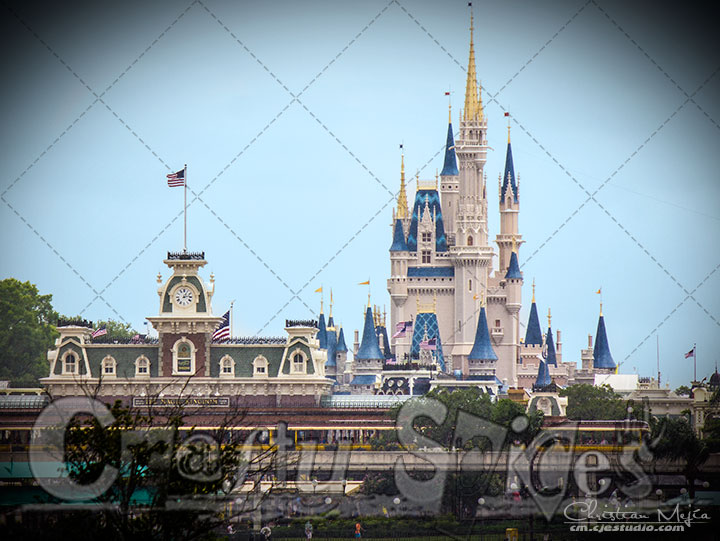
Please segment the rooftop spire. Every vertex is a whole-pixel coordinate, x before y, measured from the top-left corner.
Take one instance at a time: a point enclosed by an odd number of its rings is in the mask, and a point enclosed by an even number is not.
[[[532,288],[532,298],[531,302],[534,304],[536,302],[535,297],[535,280],[533,277]]]
[[[463,120],[481,120],[483,115],[482,107],[482,103],[479,98],[475,62],[474,44],[473,40],[474,24],[473,14],[471,8],[470,19],[470,47],[466,86],[465,107],[463,114]]]
[[[443,176],[459,175],[456,156],[454,140],[452,124],[450,118],[449,122],[446,143],[446,148],[443,168],[440,174]]]
[[[538,373],[534,387],[534,389],[541,390],[545,387],[551,384],[552,382],[547,365],[544,361],[541,360],[538,370]]]
[[[485,308],[483,299],[483,304],[480,309],[474,344],[472,349],[468,357],[469,360],[486,360],[495,361],[498,359],[492,347],[489,334]]]
[[[533,281],[533,296],[526,334],[524,345],[542,345],[543,341],[535,299],[535,285]]]
[[[610,352],[603,315],[602,316],[602,311],[599,317],[593,353],[594,361],[594,368],[615,369],[616,365]]]
[[[516,176],[514,170],[514,166],[511,143],[510,142],[510,136],[509,125],[508,127],[508,143],[507,147],[505,168],[501,187],[500,200],[504,201],[509,188],[511,190],[515,202],[518,202],[518,192],[516,180]]]
[[[369,304],[366,310],[366,312],[362,339],[361,344],[355,357],[357,359],[372,360],[385,358],[379,348],[378,339],[373,322],[373,312],[372,308]]]
[[[404,151],[402,151],[402,144],[401,147],[401,176],[400,189],[397,200],[397,218],[402,219],[406,219],[408,216],[408,204],[406,192],[405,181],[404,158]]]

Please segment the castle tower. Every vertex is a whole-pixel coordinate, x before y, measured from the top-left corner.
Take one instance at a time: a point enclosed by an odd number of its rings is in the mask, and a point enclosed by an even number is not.
[[[610,372],[614,372],[616,369],[616,365],[610,352],[602,309],[602,304],[601,304],[593,354],[593,367],[600,370],[605,373]]]
[[[492,347],[489,333],[484,300],[482,300],[480,309],[473,347],[468,356],[469,370],[470,375],[495,375],[495,364],[498,358]]]
[[[519,213],[519,185],[515,175],[510,136],[510,126],[508,123],[508,140],[504,173],[498,182],[500,221],[500,232],[496,237],[496,241],[499,251],[499,272],[504,272],[509,268],[511,253],[516,250],[523,242],[519,233],[518,219]]]
[[[454,150],[459,163],[457,175],[443,176],[444,193],[448,196],[447,207],[448,221],[453,224],[450,233],[452,242],[449,248],[451,262],[454,268],[454,315],[451,328],[446,331],[446,342],[450,349],[454,368],[468,374],[468,356],[473,346],[475,329],[472,323],[476,320],[476,307],[473,297],[487,293],[488,277],[492,267],[493,250],[488,244],[487,205],[484,168],[487,156],[487,142],[486,137],[487,121],[483,109],[481,93],[477,82],[473,34],[474,26],[471,12],[469,55],[464,106],[460,116],[460,132]],[[446,162],[451,161],[446,149]],[[447,173],[455,172],[449,167]]]

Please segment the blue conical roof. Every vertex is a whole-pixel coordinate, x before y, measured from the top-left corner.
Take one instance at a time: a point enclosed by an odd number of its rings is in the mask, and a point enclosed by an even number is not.
[[[517,253],[513,251],[511,254],[508,269],[505,276],[506,279],[522,279],[522,275],[519,268]]]
[[[511,145],[508,141],[505,169],[503,177],[503,181],[501,191],[501,201],[505,201],[506,193],[509,187],[511,188],[515,203],[518,201],[517,193],[517,188],[515,176]]]
[[[467,358],[471,360],[496,360],[498,359],[491,345],[486,316],[485,307],[481,307],[479,316],[474,344],[472,349]]]
[[[445,232],[439,193],[436,189],[417,189],[407,240],[407,245],[410,251],[417,251],[418,225],[423,216],[425,207],[427,203],[431,216],[435,217],[436,252],[447,252],[448,250]]]
[[[318,326],[319,332],[318,330],[317,338],[319,341],[319,349],[326,349],[327,346],[326,329],[324,314],[321,312],[319,316],[318,322]]]
[[[552,382],[547,364],[543,361],[540,362],[538,373],[534,387],[539,388],[544,387],[551,384]]]
[[[546,361],[548,365],[552,365],[557,367],[557,360],[556,351],[552,334],[552,330],[549,326],[548,328],[546,340]]]
[[[362,339],[361,344],[355,357],[356,359],[369,360],[384,359],[384,357],[378,346],[378,341],[373,322],[372,309],[368,306],[366,313]]]
[[[383,350],[385,359],[389,359],[392,358],[392,354],[389,342],[387,331],[385,326],[381,325],[376,328],[376,333],[378,336],[379,343],[383,345],[382,352]]]
[[[394,227],[393,242],[390,248],[390,251],[408,251],[409,249],[405,238],[403,229],[402,224],[400,219],[396,219]]]
[[[349,350],[348,349],[345,342],[344,333],[342,328],[341,327],[338,335],[336,351],[339,352],[346,352]]]
[[[327,341],[327,357],[326,366],[336,366],[336,359],[337,337],[336,333],[333,327],[329,327],[326,333]]]
[[[453,133],[452,124],[449,122],[448,129],[444,165],[441,175],[445,176],[458,175],[459,173],[457,163]]]
[[[334,327],[334,322],[333,317],[334,316],[330,315],[327,322],[327,329]]]
[[[615,369],[616,365],[610,352],[603,315],[601,314],[599,318],[593,354],[594,358],[594,368],[611,369]]]
[[[531,306],[530,315],[529,317],[525,340],[525,345],[542,345],[542,336],[536,304],[534,301]]]

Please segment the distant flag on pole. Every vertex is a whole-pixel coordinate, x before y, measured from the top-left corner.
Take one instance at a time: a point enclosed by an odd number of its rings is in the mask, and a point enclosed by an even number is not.
[[[437,349],[437,339],[435,338],[431,338],[433,339],[424,340],[420,342],[420,349],[433,351]]]
[[[180,187],[185,186],[185,169],[167,175],[168,187]]]
[[[596,293],[597,294],[601,294],[602,288],[601,288],[597,290]]]
[[[685,358],[695,357],[695,345],[690,351],[685,354]]]
[[[446,96],[450,96],[450,92],[448,91],[446,91],[444,95]]]
[[[94,338],[108,334],[107,333],[107,329],[105,324],[103,324],[100,328],[96,329],[91,335],[92,338]]]
[[[358,285],[370,285],[370,280],[366,280],[368,281],[358,283]]]
[[[323,290],[322,286],[320,287],[314,291],[314,292],[318,293],[316,292],[321,292],[322,294]]]
[[[407,331],[412,329],[413,321],[403,321],[396,324],[395,332],[391,338],[397,338],[406,336]]]
[[[212,340],[215,342],[219,342],[226,341],[230,338],[230,311],[228,310],[223,316],[223,321],[219,327],[215,330],[212,336]]]
[[[505,112],[504,115],[505,117],[509,117],[510,115],[510,113],[509,112]]]

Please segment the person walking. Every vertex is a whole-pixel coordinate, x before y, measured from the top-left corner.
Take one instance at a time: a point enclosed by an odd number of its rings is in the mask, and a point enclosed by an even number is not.
[[[307,540],[312,539],[313,529],[313,527],[310,521],[308,520],[305,525],[305,533]]]
[[[355,526],[355,533],[354,537],[356,538],[360,538],[362,537],[362,533],[361,532],[365,530],[363,529],[360,523],[361,522],[357,522]]]

